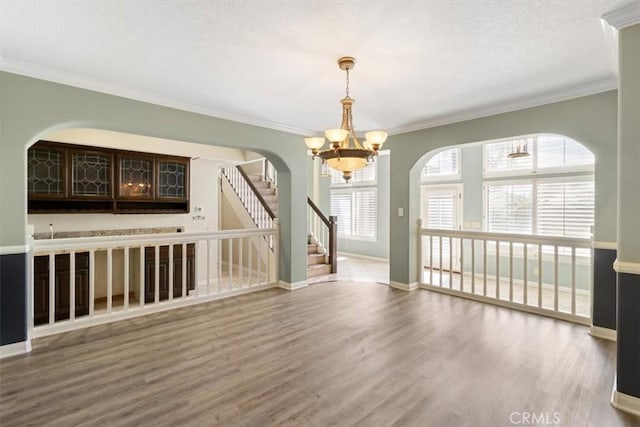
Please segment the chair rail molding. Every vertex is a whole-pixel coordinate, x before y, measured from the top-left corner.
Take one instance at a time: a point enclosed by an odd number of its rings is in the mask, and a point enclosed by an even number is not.
[[[640,263],[620,261],[617,258],[613,265],[614,270],[618,273],[624,273],[631,274],[640,275]]]

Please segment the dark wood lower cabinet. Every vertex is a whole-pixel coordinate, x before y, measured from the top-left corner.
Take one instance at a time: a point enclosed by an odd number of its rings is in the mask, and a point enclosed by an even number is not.
[[[150,303],[155,301],[155,247],[145,247],[145,303]],[[169,246],[160,246],[159,257],[159,301],[169,299]],[[175,244],[173,247],[173,297],[177,298],[182,296],[182,283],[183,249],[181,244]],[[186,287],[187,291],[195,289],[195,244],[187,244],[186,253]]]
[[[49,256],[35,256],[34,261],[34,326],[49,323],[49,303],[50,299],[49,284]],[[60,254],[55,256],[55,313],[54,317],[55,321],[70,319],[70,254]],[[75,317],[89,314],[89,252],[75,253]]]

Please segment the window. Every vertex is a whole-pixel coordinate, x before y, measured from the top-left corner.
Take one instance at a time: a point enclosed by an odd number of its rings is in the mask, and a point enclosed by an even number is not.
[[[363,183],[367,182],[371,183],[375,183],[377,174],[376,163],[369,163],[365,168],[352,172],[352,177],[348,184],[346,181],[345,183],[342,172],[339,171],[329,167],[331,178],[331,185],[346,185],[358,183]]]
[[[484,177],[523,174],[559,172],[563,173],[593,171],[594,156],[587,148],[572,139],[557,135],[540,135],[526,138],[530,156],[514,158],[509,158],[508,154],[513,152],[515,141],[510,140],[484,144]]]
[[[454,179],[460,176],[459,167],[460,150],[456,148],[441,151],[429,160],[423,169],[422,174],[422,179],[424,180],[443,179],[441,178]]]
[[[331,191],[331,215],[336,215],[338,218],[338,235],[342,237],[375,240],[377,235],[377,192],[375,188],[365,188],[361,189],[337,190]]]
[[[346,238],[362,239],[375,241],[377,237],[377,191],[376,187],[377,173],[376,163],[370,163],[365,168],[353,172],[352,178],[349,183],[345,183],[341,172],[330,168],[332,190],[330,194],[330,214],[338,217],[338,236]]]
[[[565,182],[540,182],[536,187],[536,230],[538,235],[559,236],[586,238],[591,237],[591,226],[594,222],[594,184],[592,180]]]
[[[532,234],[532,184],[496,184],[485,186],[485,231],[492,232],[522,234]]]
[[[512,150],[513,144],[511,140],[484,144],[484,170],[485,178],[493,175],[502,177],[509,176],[518,177],[517,181],[491,180],[484,180],[484,226],[486,231],[522,234],[569,237],[589,238],[594,220],[595,191],[593,174],[594,156],[589,150],[574,140],[558,135],[539,135],[527,138],[530,156],[512,159],[506,157]]]

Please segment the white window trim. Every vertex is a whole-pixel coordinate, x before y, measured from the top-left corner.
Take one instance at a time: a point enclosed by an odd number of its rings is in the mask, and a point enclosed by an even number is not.
[[[462,180],[462,173],[461,175],[462,167],[462,151],[460,147],[450,147],[438,151],[431,156],[427,162],[423,166],[420,172],[421,180],[421,184],[437,183],[449,181],[453,182]],[[423,173],[425,168],[429,161],[442,152],[452,149],[457,150],[456,161],[456,167],[458,172],[456,174],[442,175],[427,176]]]

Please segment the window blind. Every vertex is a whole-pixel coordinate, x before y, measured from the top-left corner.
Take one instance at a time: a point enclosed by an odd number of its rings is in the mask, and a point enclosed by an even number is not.
[[[485,230],[489,232],[494,232],[524,234],[532,234],[532,184],[528,184],[487,185],[485,188]]]
[[[574,237],[587,238],[591,237],[591,227],[594,222],[594,214],[595,194],[593,181],[579,181],[575,182],[542,182],[537,185],[536,205],[537,209],[537,222],[536,226],[538,235]]]
[[[355,189],[335,191],[331,191],[331,215],[338,215],[338,235],[345,237],[352,237],[373,240],[375,240],[377,235],[377,192],[375,188],[368,188],[364,189]]]
[[[537,137],[537,148],[536,146],[538,168],[567,167],[585,165],[594,165],[594,156],[587,148],[573,140],[557,135],[545,135]]]
[[[446,176],[459,174],[459,149],[455,148],[442,151],[429,160],[423,169],[423,178]]]
[[[441,229],[454,229],[454,221],[455,195],[451,194],[427,194],[426,221],[426,228]]]

